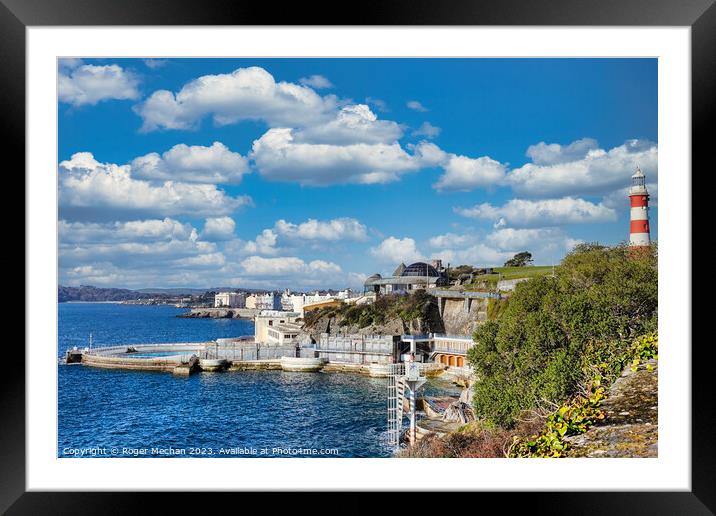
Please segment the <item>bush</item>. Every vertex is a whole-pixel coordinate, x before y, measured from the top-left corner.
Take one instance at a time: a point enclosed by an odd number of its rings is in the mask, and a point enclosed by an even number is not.
[[[647,253],[632,254],[626,246],[606,247],[595,244],[583,244],[567,255],[556,269],[555,277],[538,277],[518,284],[505,306],[501,307],[499,316],[479,326],[473,336],[476,343],[468,352],[468,360],[474,369],[478,380],[475,386],[474,406],[477,417],[510,429],[525,411],[543,411],[577,394],[578,386],[592,379],[596,364],[608,363],[611,368],[618,367],[612,358],[622,355],[634,337],[656,328],[658,303],[657,290],[657,255],[655,246]]]
[[[588,371],[595,372],[591,382],[585,386],[585,394],[576,396],[547,417],[545,425],[541,432],[528,438],[515,436],[509,452],[510,457],[521,457],[554,458],[563,456],[569,447],[564,437],[584,433],[596,422],[604,419],[605,415],[599,408],[606,397],[605,390],[620,374],[626,364],[630,364],[632,370],[636,370],[639,364],[650,359],[658,359],[658,337],[656,333],[649,333],[638,338],[622,351],[616,351],[623,348],[622,344],[603,347],[607,354],[598,356],[601,361],[589,363]],[[584,358],[586,364],[598,355],[586,354]]]

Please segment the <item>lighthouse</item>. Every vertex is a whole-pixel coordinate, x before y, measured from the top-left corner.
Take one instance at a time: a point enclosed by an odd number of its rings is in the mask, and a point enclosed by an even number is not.
[[[630,247],[642,247],[650,245],[650,233],[648,213],[648,207],[649,195],[645,183],[645,176],[637,165],[636,173],[632,176],[632,184],[629,193],[631,207],[630,216]]]

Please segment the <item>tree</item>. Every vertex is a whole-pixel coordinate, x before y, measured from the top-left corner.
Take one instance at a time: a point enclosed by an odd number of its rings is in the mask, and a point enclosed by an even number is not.
[[[474,394],[474,407],[477,417],[509,429],[524,412],[551,406],[575,394],[595,364],[607,363],[626,349],[634,338],[657,329],[658,297],[658,280],[656,246],[636,255],[626,246],[607,247],[596,244],[581,244],[563,259],[554,276],[537,277],[518,284],[498,318],[480,325],[473,336],[476,343],[468,352],[468,360],[473,367],[477,378]]]
[[[532,256],[530,252],[525,251],[515,254],[512,258],[505,262],[504,267],[521,267],[529,265],[533,262]]]

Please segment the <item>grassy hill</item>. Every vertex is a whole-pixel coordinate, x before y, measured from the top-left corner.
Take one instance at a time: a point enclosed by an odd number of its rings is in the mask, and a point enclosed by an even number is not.
[[[493,268],[494,272],[493,274],[482,275],[475,277],[473,283],[466,285],[466,290],[476,290],[487,289],[491,290],[495,288],[499,280],[509,280],[525,278],[531,278],[545,276],[552,274],[553,267],[549,265],[547,266],[502,267],[497,267]]]

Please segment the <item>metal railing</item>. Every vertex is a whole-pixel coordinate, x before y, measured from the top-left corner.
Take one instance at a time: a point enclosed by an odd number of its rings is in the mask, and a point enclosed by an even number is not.
[[[405,368],[403,363],[388,364],[389,370],[389,374],[387,380],[387,436],[388,445],[394,450],[398,450],[400,443],[400,437],[402,429],[403,409],[403,401],[405,393],[405,386],[403,379]]]

